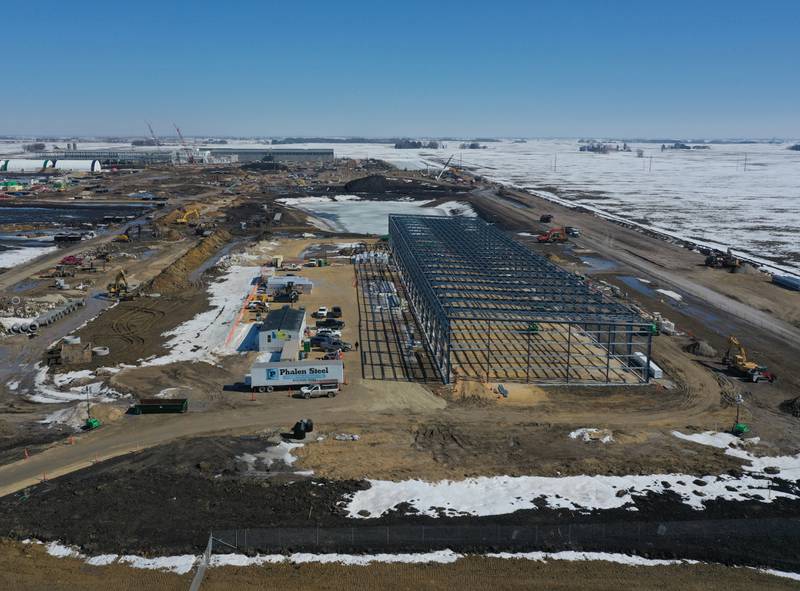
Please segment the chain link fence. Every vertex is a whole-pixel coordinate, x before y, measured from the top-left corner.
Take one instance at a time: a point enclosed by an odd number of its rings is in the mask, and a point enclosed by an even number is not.
[[[213,530],[213,552],[268,553],[298,552],[335,553],[418,552],[445,549],[464,552],[523,551],[537,550],[550,551],[573,550],[624,553],[670,558],[685,558],[733,564],[767,565],[787,570],[800,570],[800,517],[754,519],[711,519],[655,522],[633,521],[598,523],[519,525],[485,523],[470,525],[396,525],[345,527],[292,527]]]

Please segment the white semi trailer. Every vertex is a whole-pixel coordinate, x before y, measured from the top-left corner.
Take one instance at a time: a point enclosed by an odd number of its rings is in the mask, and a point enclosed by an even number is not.
[[[252,364],[250,373],[245,376],[245,384],[252,390],[260,392],[270,392],[279,387],[287,387],[299,388],[310,384],[336,382],[340,384],[344,381],[343,361],[339,360],[305,360],[301,361],[258,362]]]

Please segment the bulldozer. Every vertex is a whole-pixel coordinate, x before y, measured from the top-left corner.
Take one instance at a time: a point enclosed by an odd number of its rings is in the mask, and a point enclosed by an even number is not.
[[[729,344],[728,348],[722,359],[722,363],[726,364],[729,370],[739,374],[748,380],[756,383],[764,381],[771,383],[778,378],[764,366],[748,359],[746,351],[736,336],[731,335],[728,340]]]

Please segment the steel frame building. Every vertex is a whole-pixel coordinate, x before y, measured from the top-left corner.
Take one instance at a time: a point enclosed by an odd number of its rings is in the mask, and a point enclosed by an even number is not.
[[[404,215],[389,215],[389,238],[392,254],[431,355],[446,384],[458,378],[549,384],[635,384],[648,382],[652,341],[651,324],[625,305],[612,300],[590,287],[584,280],[554,264],[478,218]]]

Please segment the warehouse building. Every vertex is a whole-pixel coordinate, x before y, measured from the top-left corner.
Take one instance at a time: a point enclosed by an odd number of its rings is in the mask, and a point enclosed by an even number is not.
[[[582,279],[545,259],[479,218],[399,215],[389,215],[389,239],[393,257],[416,318],[423,331],[426,347],[445,384],[464,377],[491,382],[517,382],[551,384],[646,384],[651,378],[651,332],[649,323],[631,309],[590,288]]]

